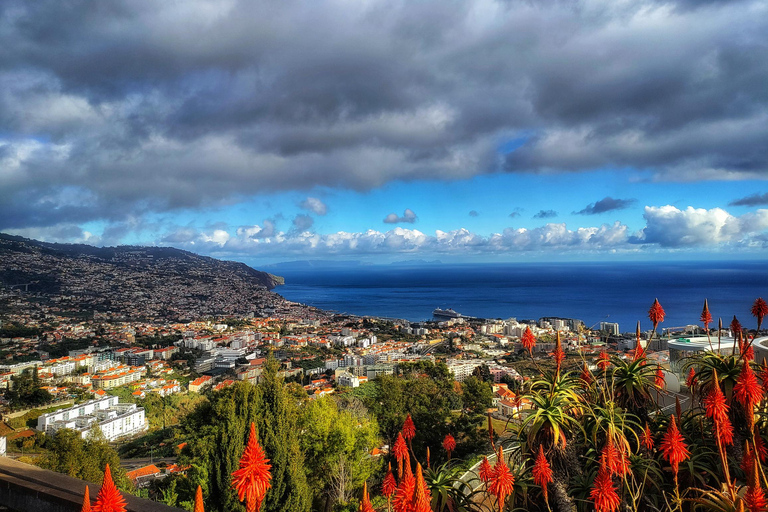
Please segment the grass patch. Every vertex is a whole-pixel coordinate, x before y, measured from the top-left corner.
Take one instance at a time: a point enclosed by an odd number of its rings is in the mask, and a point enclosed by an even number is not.
[[[44,408],[40,408],[29,411],[22,416],[9,419],[6,422],[9,426],[16,430],[27,428],[37,428],[37,421],[38,417],[44,414],[56,411],[57,410],[71,407],[71,404],[65,404]]]

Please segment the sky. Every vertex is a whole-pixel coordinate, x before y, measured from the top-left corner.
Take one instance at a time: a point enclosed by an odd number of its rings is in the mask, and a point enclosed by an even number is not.
[[[5,0],[0,3],[0,231],[47,241],[113,245],[167,245],[255,265],[309,259],[385,262],[412,260],[459,262],[716,259],[764,259],[768,243],[768,1],[669,0],[410,1],[382,0],[186,0],[180,3],[151,0]]]

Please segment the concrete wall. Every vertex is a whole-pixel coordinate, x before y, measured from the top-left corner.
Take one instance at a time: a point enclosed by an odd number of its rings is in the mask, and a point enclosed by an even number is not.
[[[81,509],[86,484],[90,487],[90,496],[94,502],[101,485],[85,481],[23,463],[4,457],[0,457],[0,505],[22,511],[77,512]],[[125,494],[128,512],[183,512],[183,510]]]

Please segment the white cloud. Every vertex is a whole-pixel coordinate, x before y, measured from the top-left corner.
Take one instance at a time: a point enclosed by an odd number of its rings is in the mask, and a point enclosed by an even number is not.
[[[646,206],[644,216],[647,225],[631,240],[636,243],[657,244],[663,247],[683,247],[714,246],[737,243],[749,244],[753,235],[758,235],[768,228],[768,210],[763,209],[737,217],[720,208],[707,209],[688,207],[684,211],[670,205],[658,207]]]

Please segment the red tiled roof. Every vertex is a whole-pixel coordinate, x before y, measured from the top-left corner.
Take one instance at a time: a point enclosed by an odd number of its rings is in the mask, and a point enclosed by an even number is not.
[[[132,471],[126,472],[126,476],[130,479],[135,482],[138,478],[152,475],[160,473],[159,468],[153,464],[146,466]]]

